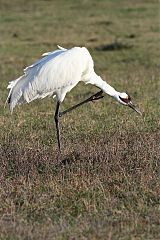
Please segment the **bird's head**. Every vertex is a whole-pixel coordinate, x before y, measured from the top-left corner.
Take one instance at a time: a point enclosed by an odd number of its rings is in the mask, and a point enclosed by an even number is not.
[[[133,103],[132,104],[131,97],[126,93],[118,93],[117,99],[119,103],[120,103],[131,108],[141,115],[142,115],[142,114],[139,109],[137,109]]]

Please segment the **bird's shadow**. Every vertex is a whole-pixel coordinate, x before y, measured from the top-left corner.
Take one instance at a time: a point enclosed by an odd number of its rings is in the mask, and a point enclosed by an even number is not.
[[[69,153],[66,155],[62,155],[62,154],[58,156],[58,162],[55,167],[60,168],[66,166],[70,166],[74,163],[80,160],[80,152],[76,151],[72,151],[74,152]]]
[[[109,44],[107,44],[101,45],[96,47],[95,50],[102,51],[116,51],[121,50],[128,49],[132,48],[132,45],[129,45],[125,43],[117,41],[115,41]]]

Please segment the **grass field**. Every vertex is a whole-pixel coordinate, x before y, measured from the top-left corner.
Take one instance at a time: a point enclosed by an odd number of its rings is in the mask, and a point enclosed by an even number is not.
[[[133,1],[121,0],[66,0],[26,0],[0,0],[0,128],[0,240],[15,240],[40,239],[44,240],[85,239],[119,239],[128,240],[141,239],[150,240],[160,239],[160,94],[160,44],[160,1],[137,0]],[[43,52],[54,50],[57,44],[67,48],[75,46],[86,46],[90,51],[94,59],[96,72],[110,84],[120,91],[127,91],[143,112],[142,118],[130,109],[120,105],[108,96],[95,103],[90,103],[61,118],[62,148],[62,156],[58,155],[53,115],[55,108],[55,104],[52,98],[32,102],[28,105],[17,107],[11,117],[8,107],[4,109],[4,105],[8,92],[6,88],[9,81],[15,79],[22,74],[22,69],[40,57]],[[80,84],[68,94],[61,108],[64,109],[88,97],[97,91],[96,87]],[[111,48],[118,43],[119,48]]]

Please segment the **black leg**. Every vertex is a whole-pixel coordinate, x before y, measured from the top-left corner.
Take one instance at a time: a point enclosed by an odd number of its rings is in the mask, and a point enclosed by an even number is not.
[[[102,94],[103,94],[103,91],[102,90],[98,92],[87,99],[75,105],[70,108],[65,110],[66,111],[60,112],[59,113],[59,117],[60,117],[65,114],[69,112],[82,105],[90,101],[98,100],[104,97]]]
[[[54,117],[56,126],[57,138],[59,150],[61,153],[60,142],[60,138],[59,123],[59,112],[60,102],[57,102],[56,108],[55,115]]]

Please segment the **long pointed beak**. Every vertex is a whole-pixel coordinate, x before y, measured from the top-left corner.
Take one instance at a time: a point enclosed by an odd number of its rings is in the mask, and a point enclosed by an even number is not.
[[[134,110],[135,111],[142,116],[142,112],[130,101],[128,104],[128,106]]]

